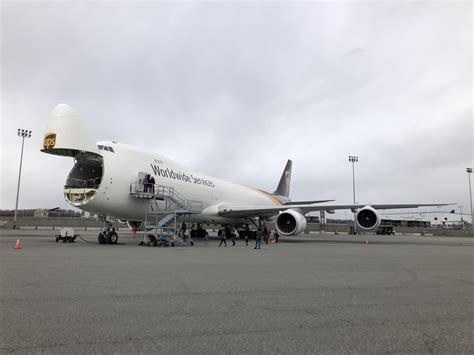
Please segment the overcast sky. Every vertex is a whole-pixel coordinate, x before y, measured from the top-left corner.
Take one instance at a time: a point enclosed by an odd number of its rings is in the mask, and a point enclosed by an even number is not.
[[[357,202],[400,203],[459,202],[469,209],[469,194],[466,167],[473,166],[473,72],[472,6],[470,2],[307,2],[303,3],[267,2],[223,3],[197,2],[170,3],[160,2],[69,2],[35,3],[2,1],[1,6],[1,209],[14,209],[21,144],[16,128],[32,129],[33,135],[25,144],[19,208],[65,207],[62,189],[73,160],[40,153],[48,116],[56,104],[63,102],[76,108],[95,140],[114,140],[163,154],[199,172],[271,191],[275,189],[287,158],[294,160],[291,193],[292,200],[333,198],[342,203],[352,202],[352,172],[348,154],[360,156],[356,168]]]

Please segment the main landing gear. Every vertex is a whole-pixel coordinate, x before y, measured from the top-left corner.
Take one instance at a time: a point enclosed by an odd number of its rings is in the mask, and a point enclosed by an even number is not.
[[[99,234],[98,237],[98,243],[101,244],[117,244],[118,240],[118,235],[115,230],[115,227],[113,227],[112,223],[105,221],[105,226]]]

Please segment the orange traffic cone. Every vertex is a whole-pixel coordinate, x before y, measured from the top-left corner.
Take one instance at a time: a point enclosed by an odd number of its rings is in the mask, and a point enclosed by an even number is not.
[[[22,247],[20,243],[20,241],[21,240],[17,239],[15,247],[15,249],[22,249]]]

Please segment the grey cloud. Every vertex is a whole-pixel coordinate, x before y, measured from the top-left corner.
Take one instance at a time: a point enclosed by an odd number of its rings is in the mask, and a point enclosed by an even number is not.
[[[22,199],[23,206],[54,206],[62,203],[61,187],[72,162],[38,153],[47,116],[57,103],[65,102],[76,108],[97,140],[112,139],[161,153],[204,173],[269,190],[274,189],[287,158],[294,160],[292,198],[331,198],[350,203],[352,184],[347,154],[359,154],[361,158],[357,166],[358,194],[362,199],[396,202],[455,200],[467,205],[465,166],[472,165],[472,27],[471,5],[466,3],[257,3],[185,3],[141,2],[27,3],[3,2],[2,7],[2,208],[13,208],[20,140],[15,136],[17,127],[31,128],[35,133],[26,147]]]

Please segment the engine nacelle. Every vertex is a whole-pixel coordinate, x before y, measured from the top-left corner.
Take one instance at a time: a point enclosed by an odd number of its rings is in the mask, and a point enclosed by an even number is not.
[[[380,217],[376,210],[370,206],[365,206],[357,212],[356,217],[357,226],[361,229],[366,231],[370,231],[376,229],[380,225],[381,221]]]
[[[293,235],[298,234],[302,232],[306,229],[307,224],[306,219],[303,214],[296,210],[290,209],[282,212],[277,216],[275,225],[278,232],[283,235]]]
[[[139,230],[142,230],[143,226],[143,222],[141,221],[127,221],[127,225],[131,230],[134,226],[135,227]]]

